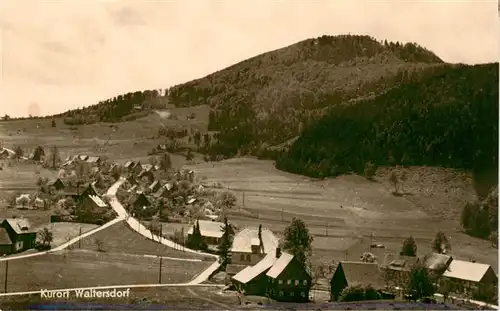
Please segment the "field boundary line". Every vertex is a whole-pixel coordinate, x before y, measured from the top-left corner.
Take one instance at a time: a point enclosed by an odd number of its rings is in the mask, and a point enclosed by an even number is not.
[[[70,246],[80,241],[80,240],[98,232],[111,226],[123,220],[125,220],[120,216],[96,228],[90,230],[84,233],[53,249],[45,251],[27,254],[0,258],[0,262],[26,258],[39,256],[48,254],[53,253],[67,249]]]

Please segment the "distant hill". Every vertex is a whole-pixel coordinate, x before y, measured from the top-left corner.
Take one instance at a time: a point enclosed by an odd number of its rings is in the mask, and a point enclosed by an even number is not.
[[[298,135],[301,129],[324,113],[324,109],[358,97],[375,96],[397,85],[423,69],[443,64],[442,60],[430,51],[413,43],[404,44],[388,42],[380,42],[368,36],[324,36],[299,42],[290,46],[263,54],[244,61],[203,78],[170,88],[168,94],[169,102],[177,106],[188,106],[207,104],[212,108],[209,130],[220,131],[218,144],[213,145],[211,153],[224,155],[229,157],[239,154],[255,153],[262,145],[275,145],[280,144]]]
[[[277,160],[276,164],[279,169],[310,176],[320,177],[333,176],[350,172],[363,173],[366,163],[371,162],[376,165],[405,165],[450,167],[471,170],[477,175],[481,175],[490,185],[497,183],[498,169],[498,100],[499,96],[498,63],[474,66],[454,65],[429,69],[383,94],[371,99],[360,100],[355,103],[345,103],[331,108],[327,114],[318,121],[306,128],[286,153]]]
[[[101,122],[120,122],[144,117],[155,109],[161,109],[167,104],[178,107],[188,107],[206,104],[211,108],[208,131],[218,132],[218,139],[212,140],[211,147],[204,151],[212,155],[231,157],[238,154],[257,154],[267,146],[279,146],[299,135],[302,129],[322,116],[328,108],[345,102],[374,97],[410,79],[417,73],[427,68],[444,65],[443,61],[433,53],[415,43],[406,43],[378,41],[368,36],[342,35],[338,36],[325,36],[305,40],[292,45],[251,58],[202,78],[172,87],[163,93],[158,90],[137,91],[114,97],[85,108],[71,110],[56,116],[64,118],[66,123],[73,125]]]

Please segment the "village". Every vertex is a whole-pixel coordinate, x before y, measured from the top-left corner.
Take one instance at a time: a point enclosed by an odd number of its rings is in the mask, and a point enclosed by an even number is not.
[[[302,219],[293,218],[282,233],[262,225],[240,227],[231,221],[231,212],[237,205],[237,198],[229,189],[200,177],[194,170],[174,168],[169,153],[160,145],[146,163],[131,160],[119,164],[101,156],[83,154],[69,155],[63,161],[54,147],[47,154],[42,146],[37,147],[28,157],[20,156],[18,151],[5,148],[0,153],[2,159],[16,161],[17,166],[26,162],[37,163],[57,172],[57,178],[50,180],[40,177],[36,182],[38,190],[33,193],[15,193],[8,201],[9,208],[20,210],[50,210],[50,220],[34,228],[27,217],[7,217],[0,223],[0,251],[5,258],[50,250],[55,236],[48,227],[55,223],[76,223],[103,226],[120,216],[137,220],[137,228],[128,222],[131,229],[160,244],[168,241],[181,252],[189,251],[212,255],[219,259],[206,272],[208,281],[225,286],[224,290],[235,294],[240,304],[245,304],[245,297],[254,296],[276,301],[294,303],[352,301],[419,301],[430,303],[476,300],[492,303],[496,300],[497,275],[490,265],[454,257],[450,252],[450,246],[445,235],[439,232],[435,237],[432,253],[418,254],[415,240],[410,236],[401,242],[400,253],[388,252],[383,244],[370,244],[370,250],[357,254],[359,260],[332,260],[324,264],[312,266],[310,259],[313,236]],[[116,191],[115,197],[107,190],[114,187]],[[117,204],[123,205],[124,212],[117,208]]]

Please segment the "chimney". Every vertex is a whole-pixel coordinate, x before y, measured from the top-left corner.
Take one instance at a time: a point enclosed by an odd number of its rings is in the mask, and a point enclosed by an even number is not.
[[[282,248],[278,247],[276,249],[276,258],[279,258],[281,255],[281,249]]]

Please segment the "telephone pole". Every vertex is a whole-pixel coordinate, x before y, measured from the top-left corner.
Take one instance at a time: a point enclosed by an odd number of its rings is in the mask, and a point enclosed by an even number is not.
[[[7,289],[8,275],[8,265],[9,261],[7,260],[4,262],[6,263],[5,268],[5,278],[4,289],[4,293],[7,293]]]
[[[82,229],[80,226],[79,231],[79,236],[83,235],[82,234]],[[79,242],[79,248],[81,248],[81,239],[82,241],[81,237],[78,242]]]
[[[244,208],[245,206],[245,193],[243,190],[242,195],[242,201],[243,203],[242,204]]]
[[[160,256],[160,260],[159,271],[159,282],[157,283],[161,284],[162,282],[162,256]]]
[[[185,242],[184,235],[184,227],[181,227],[181,235],[182,241],[181,246],[181,250],[184,251],[184,246]]]
[[[371,232],[370,237],[369,253],[370,252],[371,252],[373,241],[373,232]]]
[[[328,221],[326,224],[326,235],[328,238]]]
[[[282,208],[281,213],[281,217],[283,223],[284,221],[284,208]]]

